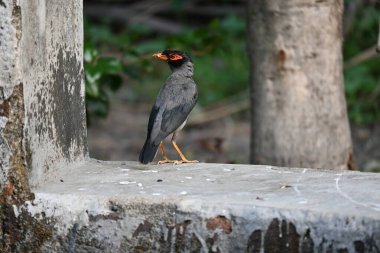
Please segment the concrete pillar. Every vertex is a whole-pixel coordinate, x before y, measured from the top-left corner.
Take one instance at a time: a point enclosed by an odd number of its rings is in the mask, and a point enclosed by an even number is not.
[[[78,0],[61,1],[29,0],[2,0],[0,4],[0,92],[1,114],[0,123],[1,139],[0,146],[2,162],[1,171],[1,183],[4,184],[13,177],[24,177],[24,181],[29,181],[29,186],[35,186],[71,163],[83,160],[87,152],[85,140],[86,135],[82,51],[83,39],[82,1]]]
[[[33,201],[34,197],[31,188],[62,173],[67,167],[83,161],[87,153],[85,115],[82,51],[83,39],[82,0],[0,0],[0,190],[0,252],[29,252],[38,248],[50,232],[45,223],[31,216],[27,211],[15,214],[15,208],[24,208],[25,201]]]

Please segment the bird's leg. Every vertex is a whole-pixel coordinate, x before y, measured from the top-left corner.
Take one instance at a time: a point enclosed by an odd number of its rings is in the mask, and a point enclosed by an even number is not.
[[[161,151],[163,158],[163,160],[161,160],[157,163],[159,164],[170,163],[174,163],[177,161],[175,160],[169,160],[167,156],[166,155],[165,151],[162,144],[162,140],[159,145],[159,147]]]
[[[177,152],[181,158],[181,160],[175,161],[174,164],[191,163],[197,163],[200,161],[194,160],[187,160],[177,145],[173,137],[172,142],[172,143]]]

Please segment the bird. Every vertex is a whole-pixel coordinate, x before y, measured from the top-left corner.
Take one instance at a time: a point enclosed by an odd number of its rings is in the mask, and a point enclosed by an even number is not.
[[[187,53],[177,50],[167,49],[154,54],[152,56],[167,62],[172,72],[160,90],[158,94],[149,116],[146,139],[139,156],[139,161],[143,164],[147,164],[153,161],[159,147],[163,157],[157,164],[171,163],[175,164],[192,163],[199,162],[196,160],[189,160],[183,155],[176,142],[176,135],[185,125],[189,115],[196,104],[198,97],[197,85],[193,79],[194,68],[192,60]],[[182,160],[169,160],[163,147],[163,140],[170,135],[172,134],[171,143]]]

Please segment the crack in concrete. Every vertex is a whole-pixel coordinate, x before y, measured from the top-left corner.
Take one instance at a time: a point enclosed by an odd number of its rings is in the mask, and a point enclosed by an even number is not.
[[[304,204],[308,203],[308,200],[302,196],[304,195],[302,194],[300,189],[299,188],[300,183],[303,178],[304,174],[306,173],[308,169],[304,169],[302,172],[302,173],[297,179],[295,186],[293,188],[294,190],[300,198],[299,204],[300,202],[300,204]]]
[[[362,206],[378,211],[380,211],[380,205],[372,203],[366,203],[360,202],[354,199],[341,190],[340,185],[339,187],[339,182],[341,179],[343,175],[344,174],[337,174],[337,176],[339,177],[335,178],[335,187],[338,193],[344,198],[354,204]]]

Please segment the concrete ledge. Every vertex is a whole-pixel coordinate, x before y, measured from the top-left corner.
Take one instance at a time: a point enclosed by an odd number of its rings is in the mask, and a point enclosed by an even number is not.
[[[380,252],[380,174],[324,170],[278,168],[269,166],[210,164],[184,165],[180,166],[160,165],[143,166],[133,162],[103,162],[91,160],[34,190],[36,199],[27,205],[26,210],[36,217],[51,225],[53,232],[49,240],[44,243],[43,252],[308,252]],[[26,207],[13,207],[16,216]]]

